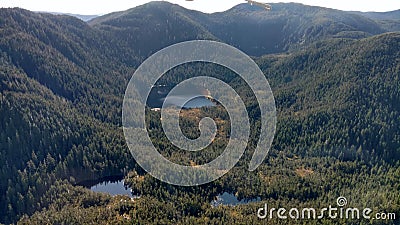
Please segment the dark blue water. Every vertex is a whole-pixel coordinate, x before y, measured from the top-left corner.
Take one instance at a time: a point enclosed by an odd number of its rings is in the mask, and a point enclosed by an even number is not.
[[[253,202],[257,202],[261,201],[261,198],[249,199],[243,199],[239,201],[237,197],[235,195],[225,192],[222,194],[217,196],[217,199],[212,201],[211,204],[211,205],[215,207],[221,205],[229,206],[233,206],[250,203]]]
[[[205,89],[194,88],[191,90],[184,90],[180,92],[177,95],[169,96],[166,98],[169,92],[172,87],[166,86],[157,86],[153,87],[147,100],[147,105],[152,108],[162,108],[163,104],[168,107],[169,106],[176,106],[182,108],[199,108],[209,106],[215,106],[214,102],[206,97],[205,97],[209,92]]]
[[[120,180],[112,179],[109,178],[110,180],[97,183],[90,186],[90,190],[97,192],[107,193],[113,196],[118,195],[126,195],[132,198],[138,198],[139,196],[133,194],[129,188],[124,185],[124,180]],[[222,194],[217,196],[216,199],[211,202],[212,206],[216,207],[220,205],[229,206],[234,206],[244,204],[261,201],[260,197],[253,199],[243,199],[239,201],[237,197],[235,195],[225,192]]]
[[[120,180],[116,181],[105,181],[94,185],[90,187],[91,190],[95,192],[98,192],[107,193],[113,196],[118,195],[126,195],[130,197],[134,197],[130,189],[126,187],[125,188],[124,182],[123,180]]]

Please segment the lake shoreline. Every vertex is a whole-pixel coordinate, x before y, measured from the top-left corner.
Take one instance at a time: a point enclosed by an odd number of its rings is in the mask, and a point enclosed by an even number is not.
[[[87,180],[81,181],[75,184],[77,186],[81,186],[89,189],[94,186],[101,183],[108,182],[116,182],[120,181],[124,179],[124,176],[122,175],[109,175],[111,176],[107,176],[96,179]]]

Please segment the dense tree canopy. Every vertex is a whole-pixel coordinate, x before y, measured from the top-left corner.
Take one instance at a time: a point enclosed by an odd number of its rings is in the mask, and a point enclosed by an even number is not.
[[[339,196],[346,196],[353,207],[372,207],[383,212],[393,212],[400,216],[400,65],[400,33],[386,33],[389,21],[395,27],[396,20],[392,18],[378,19],[376,15],[351,13],[292,4],[277,4],[277,11],[267,16],[257,10],[250,12],[242,5],[222,14],[205,15],[165,3],[153,3],[122,13],[110,14],[87,23],[71,17],[34,13],[20,9],[0,9],[0,223],[9,223],[18,221],[22,224],[111,224],[246,224],[263,223],[257,217],[257,209],[267,203],[274,206],[297,207],[323,206],[334,203]],[[247,85],[233,72],[223,67],[206,63],[184,64],[169,71],[158,83],[172,86],[192,76],[206,75],[221,79],[235,88],[245,102],[251,121],[251,135],[247,151],[236,167],[220,179],[209,184],[190,188],[173,186],[155,180],[137,165],[126,146],[121,126],[121,108],[125,89],[130,77],[142,60],[157,49],[176,42],[199,38],[225,41],[257,55],[274,52],[280,52],[254,58],[272,85],[278,111],[278,123],[274,143],[265,162],[254,173],[246,170],[259,137],[260,115],[257,101]],[[181,128],[188,137],[195,138],[199,136],[198,121],[203,117],[212,117],[217,121],[218,133],[214,142],[203,153],[191,153],[180,151],[169,142],[162,131],[159,112],[147,111],[148,130],[155,146],[168,159],[186,165],[198,165],[210,161],[222,152],[230,135],[229,118],[222,106],[181,111]],[[133,200],[125,196],[114,197],[93,192],[77,185],[83,181],[97,179],[112,175],[125,176],[126,184],[141,198]],[[222,192],[229,192],[241,199],[261,198],[261,201],[238,206],[213,206],[209,203]],[[259,44],[269,38],[262,29],[272,23],[287,39],[272,46]],[[306,221],[307,224],[399,224],[395,221]],[[258,39],[253,42],[261,48],[255,50],[242,42],[243,28],[252,23],[248,28]],[[295,224],[299,221],[274,220],[273,224]],[[243,20],[244,14],[260,20],[259,25],[250,19]],[[154,30],[142,31],[148,24],[153,24]],[[299,45],[303,33],[308,41]],[[308,12],[302,17],[296,10]],[[293,17],[282,19],[292,12]]]

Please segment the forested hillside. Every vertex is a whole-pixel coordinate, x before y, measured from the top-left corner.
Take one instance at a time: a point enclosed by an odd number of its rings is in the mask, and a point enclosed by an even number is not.
[[[354,42],[346,39],[320,42],[310,46],[307,50],[290,55],[281,57],[270,66],[271,57],[264,57],[259,62],[265,73],[273,83],[278,84],[275,91],[277,104],[286,114],[281,117],[281,121],[290,126],[297,127],[296,133],[292,136],[277,136],[276,140],[296,154],[318,156],[325,153],[348,160],[363,160],[367,162],[376,162],[380,160],[396,163],[399,158],[399,121],[395,118],[399,118],[400,83],[399,79],[400,37],[399,33],[389,33]],[[294,144],[298,146],[300,142],[303,146],[293,149]],[[330,144],[333,148],[329,149]]]
[[[23,213],[31,213],[42,207],[38,202],[39,197],[49,188],[56,179],[66,179],[74,183],[84,180],[122,173],[129,166],[134,166],[130,153],[126,150],[121,130],[119,129],[122,99],[125,84],[132,68],[119,61],[115,49],[119,46],[112,46],[103,38],[101,33],[91,28],[85,23],[72,17],[38,14],[19,9],[1,9],[0,45],[1,129],[1,148],[0,155],[1,165],[0,199],[1,221],[12,221]]]
[[[266,203],[289,206],[315,206],[334,203],[337,197],[344,195],[357,206],[379,207],[381,211],[400,213],[400,120],[400,38],[398,13],[367,14],[341,11],[295,4],[274,4],[271,13],[244,4],[222,13],[205,14],[163,2],[154,2],[123,12],[114,13],[97,18],[87,23],[73,17],[31,12],[20,9],[0,9],[0,178],[0,223],[20,222],[24,224],[63,224],[106,223],[173,224],[228,224],[263,223],[256,216],[257,209]],[[192,39],[218,40],[236,46],[253,57],[271,83],[278,110],[278,125],[272,149],[265,163],[254,172],[247,172],[247,163],[258,137],[259,113],[253,94],[235,74],[216,66],[202,64],[184,65],[169,72],[163,81],[172,84],[188,76],[207,75],[221,78],[237,89],[246,102],[252,121],[252,136],[248,151],[236,167],[221,179],[209,184],[192,188],[181,188],[159,182],[137,167],[126,146],[121,126],[121,109],[125,88],[132,74],[145,57],[168,45]],[[206,156],[196,158],[175,150],[162,133],[158,112],[149,112],[148,118],[153,142],[165,156],[185,164],[199,164],[214,158],[226,143],[229,131],[226,127],[229,122],[223,109],[217,107],[184,112],[183,128],[190,137],[198,135],[195,118],[210,116],[218,119],[223,134],[208,151]],[[126,176],[127,184],[142,197],[133,201],[129,198],[97,194],[75,185],[86,180],[94,180],[111,175]],[[259,202],[234,207],[226,206],[213,207],[210,203],[221,192],[233,193],[240,198],[261,198]],[[398,221],[364,221],[360,224],[399,224]],[[322,221],[328,224],[349,224],[348,221]],[[276,225],[288,221],[273,221]]]
[[[375,13],[375,17],[371,17],[367,14],[362,14],[317,7],[312,7],[300,4],[271,4],[274,10],[267,12],[263,8],[242,4],[224,12],[211,14],[206,14],[195,11],[188,10],[179,6],[164,2],[154,2],[123,12],[114,13],[93,19],[89,24],[108,33],[122,43],[126,43],[128,47],[135,49],[137,53],[145,56],[173,43],[195,39],[204,39],[219,40],[237,47],[246,53],[253,56],[259,56],[270,53],[278,53],[307,46],[315,41],[330,38],[349,38],[358,39],[390,31],[399,31],[399,14],[390,14],[390,21],[382,21],[375,18],[381,16],[385,18],[386,13]]]
[[[257,209],[265,203],[290,207],[309,207],[334,203],[338,195],[346,196],[354,207],[374,206],[385,212],[399,213],[400,205],[398,191],[400,187],[398,181],[400,174],[399,165],[400,135],[398,127],[399,108],[397,104],[400,96],[399,85],[399,49],[393,44],[399,42],[400,34],[392,33],[360,40],[336,40],[317,43],[307,50],[287,55],[273,55],[265,56],[257,60],[273,87],[278,108],[278,124],[276,138],[267,160],[255,173],[246,171],[250,153],[246,153],[242,162],[224,177],[212,183],[193,188],[183,188],[165,184],[141,172],[132,172],[125,177],[129,185],[142,198],[133,200],[128,199],[120,201],[120,197],[102,199],[101,195],[83,194],[65,184],[57,184],[59,189],[70,188],[72,201],[65,203],[50,203],[49,196],[41,200],[49,204],[51,208],[35,213],[31,218],[24,218],[21,222],[39,224],[49,220],[55,222],[89,223],[94,220],[103,225],[110,221],[128,224],[135,222],[143,224],[203,224],[208,222],[216,224],[224,224],[263,223],[256,216]],[[170,159],[186,163],[197,158],[183,153],[174,153],[173,148],[161,134],[162,130],[157,112],[152,112],[149,119],[154,143]],[[232,207],[228,206],[211,207],[210,201],[223,191],[233,193],[240,198],[251,199],[260,198],[261,202]],[[195,114],[200,118],[206,115],[216,117],[220,120],[225,118],[219,109],[203,109]],[[371,224],[369,221],[325,220],[325,224]],[[190,136],[196,133],[190,122],[184,122],[184,131]],[[211,152],[193,163],[207,161],[216,156]],[[295,221],[290,222],[275,219],[269,222],[276,224],[299,224]],[[239,79],[232,79],[228,82],[235,87],[243,86]],[[394,221],[374,221],[372,224],[397,224],[398,220]],[[64,194],[52,191],[50,197]],[[321,221],[307,221],[308,224],[320,224]],[[167,75],[182,76],[182,73],[171,73]],[[250,103],[249,112],[256,116]],[[220,79],[224,79],[230,73],[224,73]],[[246,90],[241,90],[241,94],[247,95]],[[223,140],[216,145],[223,146]],[[192,68],[202,67],[195,64]],[[78,197],[84,195],[84,201]],[[186,68],[186,72],[190,73],[190,69]],[[67,219],[61,219],[68,215]]]

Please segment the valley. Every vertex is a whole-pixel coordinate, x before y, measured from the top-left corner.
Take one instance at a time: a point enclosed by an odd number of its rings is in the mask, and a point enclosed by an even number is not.
[[[345,196],[353,207],[372,207],[383,212],[393,212],[400,217],[400,69],[400,19],[398,11],[387,13],[370,13],[348,12],[293,3],[275,3],[270,12],[243,4],[221,13],[205,14],[165,2],[152,2],[135,8],[98,17],[85,22],[72,16],[33,12],[17,8],[0,10],[0,223],[39,224],[256,224],[264,223],[257,216],[257,210],[265,204],[290,207],[312,207],[335,204],[338,197]],[[260,121],[260,110],[254,95],[248,86],[238,75],[224,67],[202,62],[185,64],[168,71],[158,83],[172,87],[185,79],[196,76],[211,76],[222,80],[235,89],[243,100],[250,118],[251,132],[246,152],[236,166],[220,179],[205,185],[190,187],[179,187],[158,181],[147,173],[136,163],[127,146],[122,129],[122,103],[129,80],[142,61],[160,49],[179,42],[199,39],[218,41],[232,45],[251,56],[268,79],[275,97],[278,120],[274,142],[267,158],[257,170],[250,173],[247,169],[259,137]],[[217,157],[227,144],[230,132],[229,119],[226,110],[218,104],[210,106],[208,101],[181,111],[180,123],[184,134],[193,139],[199,136],[198,122],[201,118],[210,117],[216,121],[218,133],[213,143],[201,153],[182,151],[171,144],[163,132],[159,112],[150,109],[159,107],[163,96],[156,96],[146,110],[147,129],[155,147],[165,158],[183,165],[201,165]],[[116,177],[141,198],[95,192],[79,185],[86,180],[103,180],[108,177]],[[353,221],[325,219],[304,221],[309,224],[399,224],[399,219],[382,221],[371,220]],[[212,202],[223,193],[234,196],[240,204],[212,206]],[[299,224],[298,221],[283,221],[276,218],[268,222],[272,224]],[[256,200],[241,204],[244,199]]]

